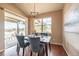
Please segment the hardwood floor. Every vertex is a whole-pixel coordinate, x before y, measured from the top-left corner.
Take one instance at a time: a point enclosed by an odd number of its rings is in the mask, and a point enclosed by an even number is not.
[[[48,56],[67,56],[67,55],[63,47],[59,45],[57,45],[51,44],[51,50],[50,50],[48,45]],[[16,46],[9,48],[5,50],[5,51],[0,53],[0,56],[17,56],[16,50]],[[25,56],[30,56],[31,50],[28,46],[25,51]],[[22,54],[22,50],[21,48],[19,55],[20,57]],[[43,55],[41,52],[40,56],[46,56],[45,53]],[[35,54],[32,55],[35,56]]]

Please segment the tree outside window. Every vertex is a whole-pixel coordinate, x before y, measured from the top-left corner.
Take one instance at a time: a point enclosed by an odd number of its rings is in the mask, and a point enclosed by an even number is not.
[[[35,19],[34,24],[36,33],[37,32],[44,32],[51,33],[51,27],[52,21],[51,17],[47,17],[45,18],[39,19]]]

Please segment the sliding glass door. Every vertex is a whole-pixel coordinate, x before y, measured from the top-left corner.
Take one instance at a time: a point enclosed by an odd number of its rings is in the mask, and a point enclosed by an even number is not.
[[[5,21],[5,48],[8,48],[12,46],[16,45],[17,40],[16,39],[15,35],[17,32],[17,23],[15,22],[9,21]]]
[[[21,17],[18,16],[12,13],[10,12],[12,11],[6,10],[5,11],[5,19],[4,23],[5,29],[5,41],[4,39],[5,43],[5,49],[9,48],[10,47],[15,46],[17,43],[16,34],[24,35],[29,33],[27,31],[26,33],[25,27],[28,26],[28,22],[27,24],[28,19]],[[26,19],[26,20],[25,21],[25,19]],[[27,28],[28,30],[28,27]]]
[[[25,35],[25,22],[23,21],[17,21],[17,33],[21,35]]]
[[[19,21],[15,22],[17,21],[5,20],[5,48],[8,48],[17,44],[16,34],[25,35],[25,22],[23,21]]]

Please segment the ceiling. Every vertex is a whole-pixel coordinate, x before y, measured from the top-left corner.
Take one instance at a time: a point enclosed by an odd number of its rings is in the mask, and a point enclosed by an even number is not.
[[[39,14],[50,12],[59,10],[63,9],[63,5],[65,4],[61,3],[35,3],[36,12],[39,12]],[[26,14],[24,15],[31,16],[31,11],[34,11],[34,3],[15,3],[14,5],[18,8],[24,13]]]

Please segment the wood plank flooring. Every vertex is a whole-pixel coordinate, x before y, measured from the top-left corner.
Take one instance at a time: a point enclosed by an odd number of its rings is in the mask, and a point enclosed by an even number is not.
[[[51,44],[51,50],[50,50],[48,45],[48,56],[67,56],[67,55],[63,47],[59,45],[57,45]],[[2,52],[0,52],[0,56],[17,56],[16,50],[16,46],[12,46],[14,47],[9,48]],[[31,50],[28,46],[25,51],[25,56],[30,56]],[[19,55],[20,57],[22,54],[22,50],[21,48]],[[45,52],[43,55],[41,52],[40,56],[46,56]],[[35,54],[32,55],[35,56]]]

